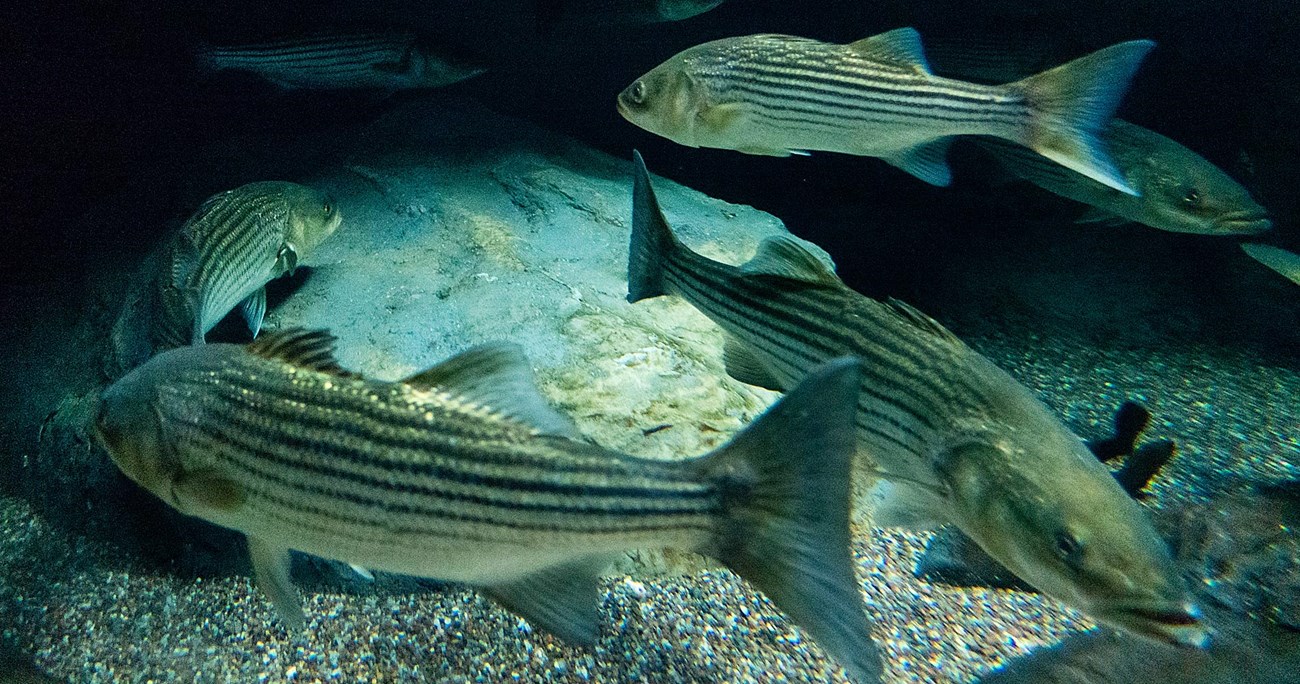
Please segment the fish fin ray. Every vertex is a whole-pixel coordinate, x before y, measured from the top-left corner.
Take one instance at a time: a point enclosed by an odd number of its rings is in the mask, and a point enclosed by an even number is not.
[[[267,297],[265,287],[260,287],[241,302],[240,307],[241,313],[253,337],[256,338],[260,332],[267,308]]]
[[[952,184],[952,174],[947,159],[947,152],[953,137],[944,137],[904,150],[897,154],[882,158],[888,163],[934,186],[946,187]]]
[[[1138,40],[1114,45],[1006,86],[1023,92],[1032,112],[1023,143],[1040,154],[1095,181],[1124,193],[1136,196],[1140,193],[1129,183],[1110,156],[1101,137],[1142,61],[1155,45],[1152,41]]]
[[[725,343],[723,355],[726,372],[734,379],[743,383],[774,391],[784,391],[786,388],[772,376],[765,366],[753,353],[750,348],[734,337],[727,335],[725,339]]]
[[[364,567],[353,563],[349,563],[348,566],[354,573],[363,579],[370,582],[375,581],[375,577],[371,571]]]
[[[587,646],[595,643],[598,631],[599,575],[612,558],[584,558],[577,561],[546,569],[509,584],[483,588],[484,593],[506,608],[546,631],[570,643]]]
[[[327,330],[313,330],[301,328],[290,328],[266,333],[261,335],[246,347],[248,352],[266,359],[282,361],[301,368],[348,377],[355,375],[343,369],[338,363],[334,355],[337,338]]]
[[[248,536],[247,542],[250,559],[252,563],[256,583],[263,593],[270,599],[280,618],[291,631],[299,631],[305,626],[306,622],[300,600],[291,578],[291,557],[289,549],[275,545],[258,537]]]
[[[489,343],[469,349],[437,365],[402,380],[404,384],[419,389],[442,389],[491,409],[503,415],[526,424],[546,434],[570,438],[581,438],[580,434],[572,422],[553,408],[537,389],[530,362],[520,347],[512,343]]]
[[[960,339],[935,319],[903,301],[889,297],[883,303],[895,314],[909,323],[916,328],[954,344],[965,345]]]
[[[800,239],[787,235],[775,235],[764,239],[760,244],[754,257],[738,268],[741,273],[748,276],[773,276],[820,286],[841,286],[842,282],[834,270],[834,265],[826,263],[829,257],[824,259],[813,252]]]
[[[693,462],[703,476],[717,482],[724,503],[714,554],[739,575],[755,585],[859,681],[877,681],[883,669],[872,639],[850,553],[850,474],[856,439],[855,426],[861,362],[849,356],[822,365],[723,448]]]
[[[669,226],[658,202],[643,159],[638,151],[634,151],[634,177],[632,223],[628,269],[628,302],[635,302],[669,293],[664,280],[664,266],[676,250],[683,248]]]
[[[286,274],[291,276],[295,273],[298,262],[298,251],[295,245],[288,242],[284,242],[276,253],[275,272],[281,274]]]
[[[931,69],[924,52],[920,35],[916,29],[911,27],[903,27],[850,43],[848,47],[861,56],[913,68],[919,73],[932,74]]]

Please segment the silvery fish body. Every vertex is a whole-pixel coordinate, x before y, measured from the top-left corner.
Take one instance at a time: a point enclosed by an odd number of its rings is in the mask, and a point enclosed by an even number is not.
[[[1013,175],[1058,195],[1090,205],[1093,209],[1080,221],[1109,223],[1132,221],[1167,231],[1213,235],[1237,235],[1262,233],[1272,227],[1267,211],[1252,198],[1247,190],[1211,162],[1170,138],[1132,123],[1114,118],[1101,136],[1120,173],[1139,195],[1123,193],[1068,169],[1018,146],[990,138],[979,138],[980,145]]]
[[[952,135],[990,135],[1017,143],[1122,192],[1135,193],[1115,168],[1095,137],[1112,115],[1138,65],[1154,44],[1146,40],[1121,43],[1015,83],[992,86],[939,77],[929,71],[916,30],[905,27],[842,46],[794,36],[764,34],[715,40],[681,52],[632,83],[618,96],[618,110],[632,123],[687,146],[720,148],[777,156],[820,150],[878,157],[930,183],[947,186],[952,178],[945,157]]]
[[[617,555],[630,549],[670,547],[713,555],[754,583],[856,676],[873,681],[879,672],[849,554],[848,477],[853,440],[852,415],[858,363],[848,358],[828,364],[724,447],[703,457],[674,462],[632,457],[590,444],[536,392],[526,358],[512,345],[482,346],[400,382],[373,381],[341,370],[333,360],[331,335],[296,330],[269,333],[247,346],[213,344],[174,350],[153,358],[104,392],[95,432],[122,472],[178,510],[246,534],[260,585],[292,625],[303,621],[288,575],[289,548],[367,568],[474,584],[511,609],[564,638],[588,644],[595,639],[598,573]]]
[[[153,352],[204,341],[204,335],[241,302],[245,319],[254,335],[258,333],[266,309],[264,284],[283,275],[292,273],[300,261],[334,232],[342,220],[337,208],[325,194],[303,185],[275,180],[248,184],[210,197],[185,224],[167,247],[152,290],[158,304],[152,330]]]
[[[442,87],[478,75],[483,69],[464,65],[428,52],[420,47],[412,34],[363,34],[359,35],[320,35],[255,44],[203,48],[198,54],[200,63],[213,70],[239,70],[251,72],[282,88],[335,90],[358,89],[400,90]]]
[[[725,356],[728,372],[740,381],[784,391],[824,359],[853,355],[864,361],[857,416],[860,461],[855,484],[862,493],[875,483],[882,498],[877,525],[954,523],[992,556],[1029,583],[1104,622],[1166,642],[1202,646],[1209,636],[1165,546],[1142,511],[1080,440],[1023,386],[925,315],[904,304],[872,300],[844,286],[829,265],[791,238],[768,239],[749,263],[739,267],[713,261],[686,248],[674,236],[659,208],[638,154],[629,267],[629,301],[668,294],[680,295],[728,333]]]

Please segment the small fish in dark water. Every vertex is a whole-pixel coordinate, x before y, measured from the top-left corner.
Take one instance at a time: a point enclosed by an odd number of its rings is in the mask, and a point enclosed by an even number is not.
[[[258,582],[290,625],[302,625],[302,611],[288,575],[290,548],[374,570],[471,583],[526,619],[564,638],[589,645],[597,637],[598,574],[626,550],[670,547],[712,555],[754,584],[857,678],[874,682],[881,673],[850,556],[849,477],[854,441],[853,418],[860,363],[846,358],[826,363],[721,449],[678,463],[628,456],[589,443],[537,393],[528,361],[514,345],[481,346],[399,382],[369,380],[341,369],[333,359],[333,337],[326,333],[294,330],[266,334],[249,345],[211,344],[177,349],[158,355],[105,390],[95,425],[96,436],[125,475],[176,509],[246,534]]]
[[[1014,176],[1061,196],[1090,205],[1091,209],[1078,221],[1086,223],[1117,224],[1135,222],[1166,231],[1210,235],[1246,235],[1268,231],[1272,226],[1267,210],[1258,204],[1244,187],[1206,159],[1173,140],[1140,126],[1116,119],[1106,127],[1101,137],[1115,164],[1129,184],[1138,191],[1137,195],[1120,192],[1015,145],[988,137],[978,138],[978,144]]]
[[[330,90],[355,89],[403,90],[443,87],[480,74],[484,69],[466,65],[431,53],[421,47],[411,34],[381,34],[337,35],[326,34],[247,45],[204,46],[196,53],[200,64],[215,71],[236,70],[251,72],[282,88]]]
[[[561,23],[587,24],[597,22],[619,24],[645,24],[681,21],[707,12],[721,5],[726,0],[538,0],[536,10],[538,24],[543,32],[548,32]]]
[[[1250,257],[1296,284],[1300,284],[1300,255],[1274,246],[1256,243],[1244,243],[1240,246]]]
[[[720,326],[728,336],[724,357],[728,373],[742,382],[779,390],[791,389],[806,372],[829,359],[849,355],[863,359],[857,423],[861,459],[854,478],[881,480],[891,490],[885,500],[918,521],[955,524],[1000,562],[1040,590],[1078,608],[1096,620],[1167,643],[1202,648],[1210,637],[1162,539],[1158,536],[1143,510],[1119,487],[1104,465],[1029,391],[928,316],[900,302],[872,300],[848,288],[822,259],[791,237],[765,240],[752,260],[739,267],[713,261],[687,248],[673,233],[658,204],[642,159],[636,154],[628,301],[667,295],[681,296]]]
[[[155,351],[203,342],[206,334],[238,304],[250,330],[256,337],[266,310],[265,283],[280,276],[293,273],[298,264],[335,231],[342,221],[340,211],[327,195],[306,186],[290,182],[268,181],[248,184],[210,197],[181,229],[167,250],[166,266],[156,282],[158,299],[162,305],[154,338]]]
[[[1106,154],[1097,137],[1111,117],[1138,66],[1155,44],[1147,40],[1121,43],[1023,80],[995,87],[935,76],[929,69],[916,30],[904,27],[843,46],[794,36],[760,34],[713,41],[682,51],[632,83],[617,98],[618,111],[631,123],[686,146],[729,149],[754,154],[783,156],[819,150],[878,157],[929,183],[942,186],[951,183],[946,151],[954,135],[990,135],[1014,142],[1122,193],[1136,193]]]

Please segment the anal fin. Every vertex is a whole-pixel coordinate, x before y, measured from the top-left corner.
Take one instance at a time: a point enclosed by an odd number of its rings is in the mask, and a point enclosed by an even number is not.
[[[727,335],[724,350],[724,362],[728,375],[740,382],[774,391],[784,391],[788,389],[774,377],[748,347],[733,337]]]
[[[271,600],[281,620],[293,631],[301,630],[305,625],[305,618],[298,595],[290,577],[291,559],[289,549],[272,544],[256,537],[249,536],[247,540],[249,553],[257,585]]]
[[[483,588],[484,592],[500,604],[537,626],[568,642],[581,645],[591,645],[596,641],[599,600],[598,589],[599,574],[608,564],[606,559],[585,558],[578,561],[546,569],[509,584]]]
[[[951,142],[951,137],[944,137],[918,145],[891,156],[883,158],[889,163],[932,185],[946,187],[951,184],[952,176],[947,160],[947,151]]]

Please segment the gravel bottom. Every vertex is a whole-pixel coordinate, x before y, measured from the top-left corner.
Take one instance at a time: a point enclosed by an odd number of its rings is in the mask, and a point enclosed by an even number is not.
[[[0,638],[32,656],[40,668],[73,682],[498,682],[502,681],[603,682],[845,682],[844,673],[762,597],[726,571],[695,572],[681,577],[617,578],[605,582],[601,637],[594,650],[566,646],[469,590],[456,588],[409,595],[303,594],[310,625],[304,637],[291,637],[277,625],[271,609],[245,578],[179,579],[132,567],[99,544],[58,535],[20,501],[0,498]],[[1272,481],[1300,477],[1300,375],[1293,369],[1211,351],[1100,350],[1033,339],[997,337],[972,342],[1046,399],[1081,435],[1105,432],[1114,408],[1127,397],[1145,401],[1156,416],[1148,437],[1178,439],[1181,452],[1154,488],[1151,505],[1166,506],[1205,496],[1232,478]],[[1089,627],[1088,621],[1050,599],[1009,591],[955,589],[922,583],[910,576],[927,535],[880,531],[859,536],[854,549],[867,610],[886,661],[887,682],[968,682],[1009,659]]]

